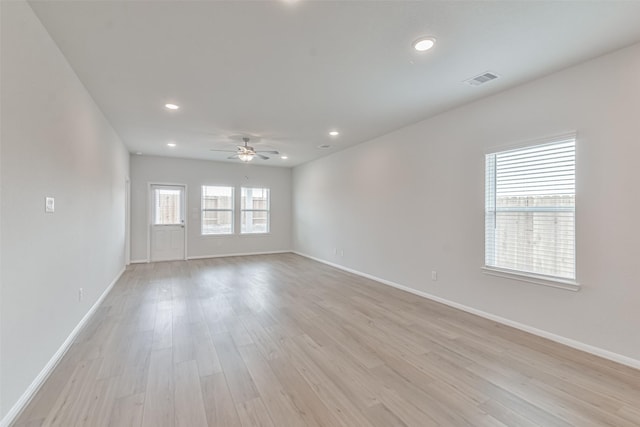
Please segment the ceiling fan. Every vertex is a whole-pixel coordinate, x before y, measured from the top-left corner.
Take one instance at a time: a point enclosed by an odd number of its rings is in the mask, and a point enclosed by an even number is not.
[[[257,151],[252,147],[247,145],[251,139],[247,137],[243,137],[242,140],[244,143],[244,145],[238,145],[236,151],[211,149],[210,151],[227,152],[234,152],[235,154],[227,158],[230,159],[239,159],[244,162],[249,162],[255,157],[265,160],[269,160],[269,157],[263,154],[271,154],[276,155],[280,153],[277,151]]]

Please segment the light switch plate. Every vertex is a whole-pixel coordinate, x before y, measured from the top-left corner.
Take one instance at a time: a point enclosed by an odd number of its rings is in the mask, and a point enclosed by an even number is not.
[[[53,213],[55,209],[55,199],[52,197],[46,197],[45,200],[45,212],[48,213]]]

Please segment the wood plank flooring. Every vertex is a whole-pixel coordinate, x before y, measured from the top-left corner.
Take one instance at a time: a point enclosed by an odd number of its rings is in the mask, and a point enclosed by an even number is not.
[[[132,265],[125,273],[15,425],[20,427],[49,426],[189,426],[269,426],[385,426],[597,426],[636,427],[640,425],[640,372],[350,274],[292,254],[283,254]]]

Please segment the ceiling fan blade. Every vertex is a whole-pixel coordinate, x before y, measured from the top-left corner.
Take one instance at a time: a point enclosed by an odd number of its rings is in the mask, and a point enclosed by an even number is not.
[[[267,151],[259,150],[261,151],[256,151],[256,153],[260,153],[269,154],[278,155],[279,153],[279,152],[274,150],[272,151]]]
[[[237,154],[227,157],[227,159],[237,159],[240,157],[238,156],[240,155]]]
[[[219,152],[237,152],[234,150],[224,150],[214,149],[210,149],[210,151]]]
[[[270,158],[268,157],[258,153],[255,153],[255,157],[256,156],[264,160],[268,160]]]

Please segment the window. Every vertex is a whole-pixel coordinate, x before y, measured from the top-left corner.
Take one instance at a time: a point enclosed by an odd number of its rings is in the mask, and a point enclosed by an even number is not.
[[[267,188],[249,188],[241,187],[241,233],[246,234],[268,233],[270,226],[270,190]]]
[[[201,231],[202,235],[218,235],[233,234],[234,202],[234,187],[208,186],[202,186],[202,195],[201,204],[202,214]]]
[[[154,210],[154,225],[172,225],[181,224],[182,220],[181,203],[182,192],[180,190],[167,188],[156,188],[154,190],[154,201],[155,205]]]
[[[485,264],[490,269],[497,269],[540,276],[559,281],[574,281],[576,276],[575,267],[575,138],[571,137],[549,143],[494,153],[486,155]]]

